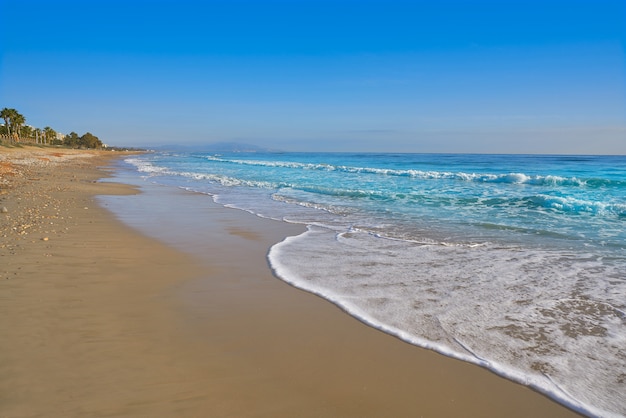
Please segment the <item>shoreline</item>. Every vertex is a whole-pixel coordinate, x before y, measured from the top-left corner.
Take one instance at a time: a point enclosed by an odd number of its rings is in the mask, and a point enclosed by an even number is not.
[[[208,196],[148,185],[138,187],[94,180],[107,176],[99,167],[120,154],[104,159],[98,156],[55,166],[53,179],[48,165],[34,166],[30,174],[19,180],[21,186],[0,194],[0,206],[8,206],[8,214],[0,213],[3,235],[15,239],[14,233],[25,231],[15,246],[5,236],[0,247],[3,294],[0,328],[9,330],[0,346],[5,355],[0,362],[0,416],[140,416],[344,416],[483,416],[580,416],[540,394],[483,369],[409,344],[359,322],[328,301],[297,289],[273,276],[266,258],[270,246],[303,228],[256,217],[248,213],[218,206]],[[57,212],[37,215],[49,217],[23,230],[5,233],[21,209],[46,206]]]

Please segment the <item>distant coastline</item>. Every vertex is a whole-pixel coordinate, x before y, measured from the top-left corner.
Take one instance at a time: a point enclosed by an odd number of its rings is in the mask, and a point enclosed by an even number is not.
[[[263,152],[282,152],[282,150],[268,148],[246,143],[225,141],[223,142],[217,142],[205,144],[191,145],[175,144],[154,146],[149,149],[160,151],[193,152],[214,152],[218,153],[225,152],[244,152],[248,153]]]

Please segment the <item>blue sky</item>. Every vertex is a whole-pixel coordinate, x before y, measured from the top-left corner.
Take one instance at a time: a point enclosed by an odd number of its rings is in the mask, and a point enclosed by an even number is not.
[[[90,131],[108,144],[142,146],[178,143],[189,144],[234,141],[293,151],[478,152],[626,154],[626,2],[622,0],[428,1],[308,0],[150,1],[130,0],[50,1],[3,1],[0,31],[0,107],[17,108],[33,126],[50,126],[63,133]]]

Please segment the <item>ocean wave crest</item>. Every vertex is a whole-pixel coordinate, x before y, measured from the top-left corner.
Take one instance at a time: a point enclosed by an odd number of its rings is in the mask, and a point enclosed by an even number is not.
[[[308,170],[333,171],[346,173],[365,174],[417,178],[423,180],[453,180],[471,182],[498,183],[556,187],[560,186],[597,188],[604,187],[626,187],[626,182],[615,180],[595,178],[584,179],[575,177],[565,177],[554,175],[530,175],[523,173],[512,173],[494,174],[416,170],[410,169],[397,169],[366,167],[359,167],[321,163],[304,163],[285,161],[229,159],[215,156],[208,156],[207,159],[211,161],[243,165],[286,168]]]
[[[618,203],[611,203],[596,201],[590,201],[578,199],[571,197],[565,197],[545,195],[538,195],[528,199],[539,207],[577,214],[586,213],[597,215],[605,215],[616,216],[619,218],[626,218],[626,204]]]

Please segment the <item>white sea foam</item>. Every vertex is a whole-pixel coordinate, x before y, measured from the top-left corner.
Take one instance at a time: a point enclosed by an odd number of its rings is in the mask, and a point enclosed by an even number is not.
[[[158,174],[169,174],[170,170],[164,167],[154,165],[153,163],[144,159],[138,157],[136,158],[128,158],[124,161],[135,166],[139,172],[143,173]]]
[[[579,199],[569,196],[570,197],[553,196],[540,194],[536,197],[541,206],[567,212],[580,213],[585,212],[603,215],[626,216],[626,203],[594,201]]]
[[[617,416],[626,414],[625,389],[626,365],[624,352],[626,318],[623,296],[626,292],[626,270],[593,257],[581,258],[568,253],[488,246],[426,245],[385,239],[357,231],[339,233],[322,228],[312,227],[301,236],[289,238],[272,248],[269,255],[270,263],[278,276],[294,285],[327,298],[363,321],[414,344],[487,367],[504,376],[535,388],[579,411],[596,416]]]

